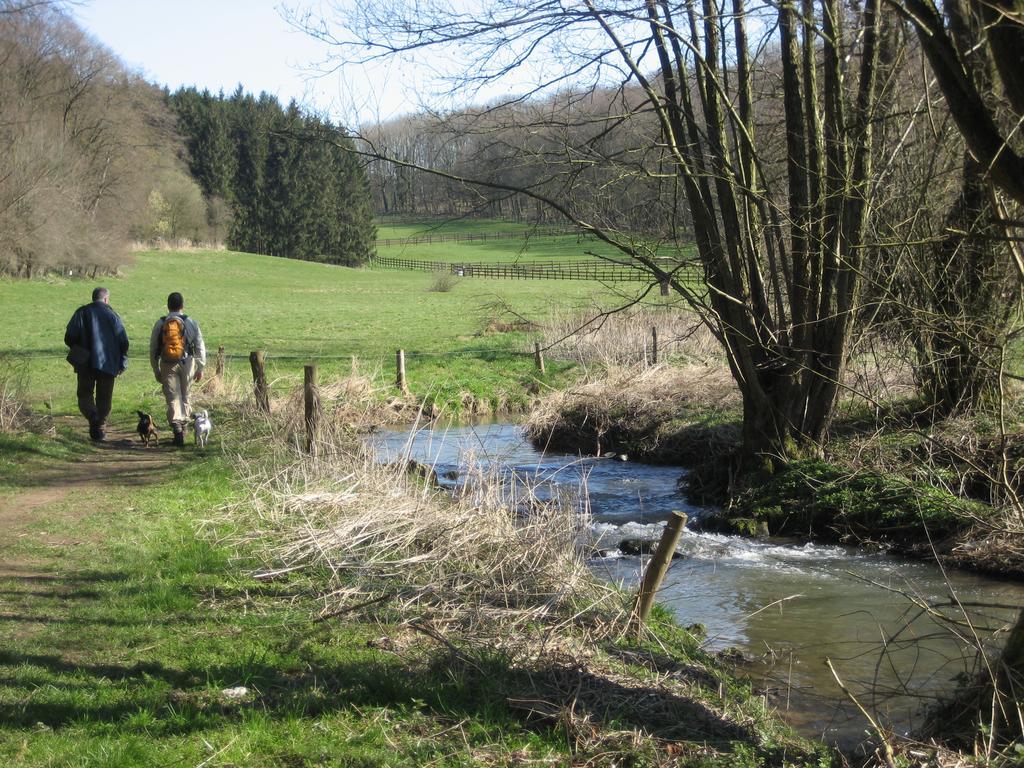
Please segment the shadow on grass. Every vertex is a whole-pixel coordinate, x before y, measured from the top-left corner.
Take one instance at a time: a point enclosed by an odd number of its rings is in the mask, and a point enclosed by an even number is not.
[[[877,409],[864,403],[857,403],[849,407],[840,407],[830,427],[830,437],[837,439],[843,439],[908,431],[932,430],[943,422],[944,417],[937,415],[920,397],[912,396],[885,403]]]
[[[676,678],[700,685],[710,690],[717,689],[721,679],[713,674],[706,668],[660,651],[648,648],[623,648],[606,642],[602,648],[608,656],[624,663],[642,667],[657,675],[671,675]]]
[[[0,433],[0,459],[13,459],[32,457],[51,457],[64,454],[81,455],[89,452],[88,444],[67,431],[63,430],[52,436],[40,437],[33,435],[18,436],[7,433]]]
[[[9,689],[30,689],[25,695],[0,700],[0,720],[13,727],[81,727],[93,723],[151,735],[181,735],[243,717],[246,710],[256,709],[272,717],[315,717],[333,712],[371,707],[394,707],[436,712],[448,719],[470,718],[484,723],[511,723],[528,730],[549,733],[570,721],[617,729],[639,729],[661,740],[694,740],[724,749],[736,741],[754,741],[752,730],[723,719],[701,702],[666,691],[598,676],[573,664],[553,663],[528,669],[509,670],[503,663],[473,663],[472,669],[446,653],[416,672],[395,659],[365,656],[321,665],[297,658],[292,664],[269,663],[252,654],[233,663],[175,667],[156,662],[140,662],[128,665],[109,663],[77,663],[56,655],[0,651],[0,665],[13,671],[0,680]],[[243,685],[250,690],[244,699],[231,701],[220,690]],[[152,713],[144,726],[136,726],[139,711]],[[32,695],[39,690],[60,690],[59,696]]]
[[[74,488],[89,485],[102,485],[106,483],[122,487],[142,487],[157,484],[168,479],[174,468],[174,457],[182,455],[169,446],[150,449],[141,448],[128,439],[120,439],[93,445],[71,438],[55,438],[59,444],[68,448],[75,455],[57,465],[50,464],[17,472],[4,480],[6,485],[18,488]],[[52,458],[52,453],[24,442],[0,443],[0,455],[17,462],[21,458],[37,456],[42,460]]]
[[[130,578],[128,573],[116,571],[96,571],[88,570],[75,572],[73,576],[65,576],[58,573],[40,573],[42,566],[26,565],[5,565],[0,568],[0,582],[12,582],[11,586],[21,583],[26,584],[47,584],[72,585],[94,583],[98,584],[116,582],[125,582]],[[55,590],[46,594],[51,596],[58,597],[66,593]]]
[[[168,597],[165,583],[153,580],[130,590],[132,600],[149,600],[165,610],[154,614],[141,613],[135,618],[121,618],[116,614],[124,607],[111,599],[124,591],[119,585],[129,581],[126,573],[78,572],[68,576],[33,572],[30,566],[0,566],[0,629],[14,638],[24,637],[31,627],[47,625],[82,629],[96,633],[102,628],[184,627],[202,620],[165,608],[168,602],[189,606],[196,600],[195,591],[175,586]],[[0,650],[0,665],[7,663]]]
[[[20,575],[5,574],[0,583],[13,597],[11,614],[0,616],[0,630],[8,641],[0,652],[0,722],[10,729],[64,728],[142,738],[176,737],[247,720],[252,712],[275,720],[310,719],[374,708],[391,708],[399,725],[405,713],[421,713],[449,722],[471,721],[487,728],[560,736],[569,733],[577,744],[596,744],[607,733],[637,730],[663,741],[687,740],[730,751],[736,742],[757,743],[752,728],[727,720],[688,690],[710,687],[712,680],[697,668],[634,648],[617,651],[617,661],[670,674],[683,686],[651,685],[632,676],[583,668],[570,659],[546,659],[513,668],[502,654],[484,650],[458,652],[439,645],[417,646],[403,650],[379,643],[378,630],[343,624],[318,626],[274,616],[242,620],[232,608],[209,611],[190,587],[178,584],[189,610],[156,609],[118,618],[118,600],[103,601],[131,590],[131,605],[145,605],[147,584],[116,573],[97,571],[61,576],[26,572]],[[59,636],[33,634],[48,617],[57,624]],[[218,600],[242,597],[226,585],[217,588]],[[242,685],[250,691],[239,700],[221,692]],[[20,634],[15,622],[26,622]]]
[[[617,680],[590,672],[573,664],[553,663],[528,670],[528,676],[521,677],[522,691],[508,691],[508,697],[513,706],[523,709],[529,718],[537,718],[551,725],[573,720],[589,727],[596,725],[612,730],[634,729],[664,741],[697,741],[719,749],[727,748],[735,741],[754,742],[757,736],[752,729],[724,719],[705,703],[695,698],[679,695],[663,687],[647,685],[637,680]]]

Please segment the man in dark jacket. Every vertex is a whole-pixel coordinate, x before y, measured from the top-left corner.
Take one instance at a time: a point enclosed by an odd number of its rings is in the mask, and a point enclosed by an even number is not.
[[[98,287],[92,292],[92,303],[78,308],[67,325],[65,343],[70,349],[68,359],[74,367],[78,378],[77,393],[79,409],[88,420],[90,438],[98,442],[105,439],[104,425],[111,410],[114,381],[126,368],[129,342],[122,320],[109,305],[109,289]]]

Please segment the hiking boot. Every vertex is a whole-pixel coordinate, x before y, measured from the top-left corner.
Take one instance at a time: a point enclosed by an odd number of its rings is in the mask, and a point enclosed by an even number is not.
[[[175,447],[185,447],[184,433],[182,430],[176,429],[173,432],[173,438],[172,445]]]
[[[104,441],[106,436],[102,425],[91,421],[89,428],[89,435],[90,439],[96,442],[100,442]]]

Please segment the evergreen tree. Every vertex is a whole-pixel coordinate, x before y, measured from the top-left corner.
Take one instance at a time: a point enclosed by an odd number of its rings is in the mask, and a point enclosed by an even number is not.
[[[206,90],[200,93],[194,88],[180,89],[172,98],[172,104],[178,116],[180,129],[184,136],[190,171],[206,196],[230,199],[235,160],[235,153],[229,136],[223,97],[214,97]]]
[[[262,93],[257,99],[239,88],[228,98],[192,88],[180,90],[171,97],[188,150],[190,170],[208,198],[227,201],[233,217],[227,245],[238,250],[353,266],[364,263],[372,256],[375,233],[366,176],[352,153],[352,142],[331,122],[304,113],[294,101],[284,109],[275,97]]]

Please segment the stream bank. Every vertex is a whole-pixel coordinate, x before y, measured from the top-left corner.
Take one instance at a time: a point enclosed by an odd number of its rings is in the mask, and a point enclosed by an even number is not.
[[[594,574],[635,591],[645,559],[625,552],[623,542],[655,544],[671,511],[685,511],[691,521],[658,599],[681,623],[703,636],[703,647],[742,660],[757,689],[802,733],[851,749],[863,739],[864,720],[843,695],[823,662],[831,657],[844,680],[899,734],[918,726],[921,699],[934,700],[952,690],[954,676],[973,670],[975,653],[966,652],[944,621],[913,603],[915,597],[948,612],[953,594],[964,603],[1017,605],[1024,601],[1023,586],[967,573],[945,574],[932,564],[900,558],[883,552],[777,538],[761,540],[700,530],[711,510],[688,503],[678,488],[679,468],[606,458],[597,459],[535,450],[515,424],[487,424],[474,427],[460,425],[415,431],[382,431],[373,438],[384,461],[408,457],[431,469],[438,482],[461,497],[471,496],[481,475],[503,474],[511,499],[525,496],[514,489],[528,487],[533,497],[573,503],[582,519],[589,521],[581,547],[592,554],[588,563]],[[979,609],[972,621],[993,631],[1011,618],[1012,611]]]
[[[506,508],[461,502],[368,460],[362,443],[338,441],[316,458],[294,453],[292,429],[302,402],[275,402],[268,420],[254,419],[250,410],[219,407],[212,450],[144,449],[133,435],[134,417],[115,413],[108,443],[89,443],[77,423],[50,434],[0,434],[0,495],[12,525],[0,546],[0,587],[6,596],[0,630],[0,765],[251,765],[478,766],[540,765],[840,768],[829,748],[800,738],[688,633],[657,612],[644,639],[616,630],[623,616],[618,592],[592,576],[554,519],[510,526]],[[187,464],[187,471],[129,471],[136,462]],[[346,414],[334,413],[325,425],[347,426]]]
[[[1016,579],[1024,579],[1024,546],[1008,513],[998,507],[998,489],[981,479],[997,474],[992,440],[970,434],[962,420],[922,426],[914,421],[920,417],[911,406],[893,407],[889,431],[878,433],[874,419],[866,419],[848,404],[836,422],[824,459],[800,460],[778,470],[737,474],[733,457],[740,445],[742,404],[728,373],[712,365],[615,371],[603,380],[585,383],[548,397],[529,416],[524,429],[534,447],[590,457],[625,454],[634,460],[689,469],[682,482],[689,503],[716,509],[698,522],[707,531],[748,536],[787,536],[810,542],[852,545],[927,560],[938,558],[947,566]],[[1014,484],[1024,468],[1020,449],[1011,454],[1007,473]],[[961,447],[959,451],[945,447],[947,442]]]

